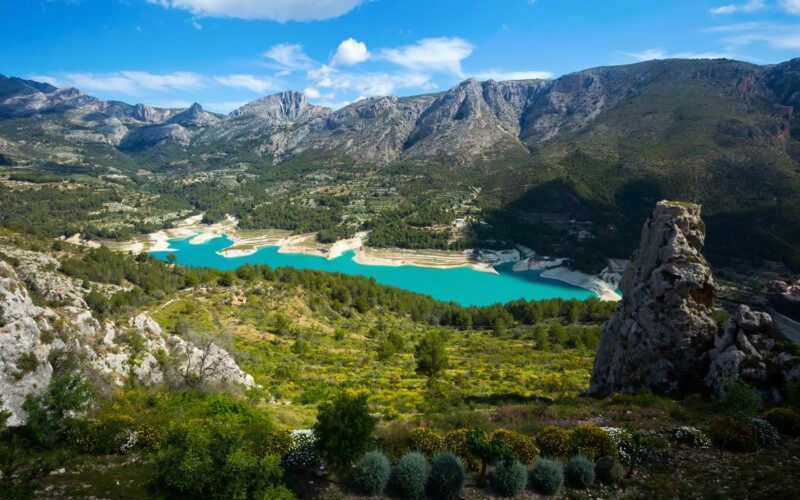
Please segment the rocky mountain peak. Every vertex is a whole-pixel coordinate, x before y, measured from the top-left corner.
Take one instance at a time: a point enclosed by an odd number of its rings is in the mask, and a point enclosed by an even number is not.
[[[705,236],[699,205],[660,201],[644,226],[639,247],[624,274],[621,284],[623,299],[605,324],[596,357],[589,391],[595,394],[630,392],[641,387],[664,393],[686,388],[701,379],[707,344],[717,329],[711,314],[717,289],[711,271],[702,253]]]
[[[291,122],[296,120],[306,113],[310,109],[316,109],[320,110],[325,109],[317,106],[310,106],[307,102],[304,94],[296,91],[284,91],[279,93],[264,97],[246,104],[230,113],[230,117],[238,117],[248,115],[253,115],[280,123]]]
[[[186,125],[195,125],[199,126],[213,124],[220,120],[212,114],[205,111],[200,104],[195,102],[188,108],[177,114],[168,121],[171,123],[176,123]]]

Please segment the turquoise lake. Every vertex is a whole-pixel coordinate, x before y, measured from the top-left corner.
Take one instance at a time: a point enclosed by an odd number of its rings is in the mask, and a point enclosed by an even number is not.
[[[344,252],[342,256],[329,260],[323,257],[299,254],[278,254],[278,247],[263,247],[253,254],[240,257],[224,257],[215,253],[232,245],[233,241],[224,236],[199,244],[189,244],[190,238],[169,240],[171,250],[150,253],[154,256],[165,260],[167,253],[174,253],[179,264],[196,267],[210,267],[222,270],[234,269],[245,264],[267,264],[272,267],[288,266],[372,277],[379,283],[429,295],[439,300],[457,302],[463,305],[486,305],[519,299],[538,300],[558,297],[567,299],[574,298],[581,300],[594,296],[593,292],[561,282],[540,277],[541,271],[514,272],[511,263],[495,266],[499,274],[476,271],[468,267],[442,269],[413,266],[376,266],[359,264],[353,261],[354,251]]]

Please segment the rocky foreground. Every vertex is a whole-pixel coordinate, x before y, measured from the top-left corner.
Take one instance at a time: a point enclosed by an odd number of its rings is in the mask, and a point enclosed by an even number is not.
[[[167,334],[145,313],[129,319],[126,326],[107,321],[101,324],[88,308],[72,282],[53,273],[28,271],[35,286],[42,289],[45,296],[53,296],[72,304],[61,308],[56,312],[52,309],[35,305],[25,284],[9,265],[0,260],[0,391],[5,409],[12,413],[7,423],[12,426],[24,424],[27,416],[22,406],[28,395],[48,386],[53,372],[52,355],[59,350],[74,350],[86,360],[86,375],[98,383],[121,385],[132,377],[147,385],[180,384],[188,378],[203,379],[216,385],[248,387],[254,385],[253,377],[241,371],[229,353],[211,341],[196,345],[177,336]]]

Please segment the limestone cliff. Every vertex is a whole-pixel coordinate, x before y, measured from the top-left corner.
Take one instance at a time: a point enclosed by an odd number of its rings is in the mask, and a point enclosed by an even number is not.
[[[702,254],[705,233],[698,205],[687,205],[663,201],[658,203],[644,227],[639,248],[624,274],[621,284],[623,299],[605,325],[597,352],[589,391],[594,394],[630,392],[643,386],[658,392],[669,392],[689,387],[702,380],[702,367],[705,363],[707,344],[717,329],[711,315],[716,289],[710,270]]]
[[[228,352],[211,341],[196,345],[174,335],[166,335],[155,321],[144,313],[130,319],[127,326],[120,326],[109,321],[102,324],[96,320],[90,311],[82,307],[70,306],[63,307],[57,312],[34,304],[25,285],[14,270],[6,262],[0,261],[0,393],[4,407],[12,413],[8,425],[22,425],[27,416],[22,407],[27,395],[39,391],[49,384],[53,371],[49,357],[55,350],[70,350],[78,353],[84,361],[84,373],[120,386],[132,376],[140,383],[148,385],[195,383],[201,381],[219,386],[254,386],[253,376],[243,372]],[[57,287],[65,286],[65,280],[50,280]],[[47,280],[43,279],[36,286],[43,287]],[[85,303],[80,299],[70,303]],[[69,288],[70,297],[74,290]]]

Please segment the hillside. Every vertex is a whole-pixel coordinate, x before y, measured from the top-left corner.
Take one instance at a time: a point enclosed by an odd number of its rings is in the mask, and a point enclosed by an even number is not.
[[[8,174],[2,224],[30,228],[52,235],[80,232],[97,237],[128,239],[134,233],[157,229],[192,211],[203,211],[208,221],[220,220],[226,212],[247,221],[247,229],[278,228],[302,232],[323,231],[320,241],[346,237],[363,228],[374,232],[367,245],[425,248],[507,247],[521,243],[543,254],[570,257],[576,267],[597,273],[609,257],[629,257],[639,228],[653,202],[665,198],[703,202],[712,236],[708,243],[708,255],[717,266],[753,265],[772,260],[800,270],[800,141],[798,124],[800,59],[764,67],[728,60],[667,60],[586,70],[549,81],[463,82],[441,93],[409,97],[378,97],[362,100],[336,111],[309,104],[300,92],[284,92],[252,101],[224,117],[208,113],[196,104],[184,111],[100,100],[73,89],[6,77],[0,78],[0,166]],[[31,218],[20,212],[54,214],[41,199],[46,191],[48,200],[69,199],[70,209],[53,227],[46,227],[52,217]],[[452,226],[455,218],[465,218],[473,224],[465,231]]]

